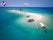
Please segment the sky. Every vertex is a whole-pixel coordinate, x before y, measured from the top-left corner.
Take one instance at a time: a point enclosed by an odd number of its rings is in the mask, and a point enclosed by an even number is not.
[[[4,7],[53,7],[53,0],[0,0],[0,7],[2,7],[1,2],[4,1],[6,2],[6,6]]]

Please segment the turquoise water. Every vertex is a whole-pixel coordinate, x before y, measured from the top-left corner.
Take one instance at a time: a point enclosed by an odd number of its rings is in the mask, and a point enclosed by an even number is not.
[[[0,40],[53,40],[53,7],[0,7],[0,30],[1,28],[0,33]],[[42,18],[45,20],[41,21],[47,26],[47,29],[45,33],[42,29],[41,29],[39,25],[36,25],[36,23],[34,24],[35,23],[30,23],[29,25],[24,22],[25,21],[21,22],[22,20],[21,18],[23,17],[25,16],[21,15],[7,11],[10,10],[19,10],[21,8],[23,11],[28,12],[41,14],[46,17],[44,18],[46,19]],[[21,21],[19,20],[21,19]],[[38,26],[38,30],[37,28]]]

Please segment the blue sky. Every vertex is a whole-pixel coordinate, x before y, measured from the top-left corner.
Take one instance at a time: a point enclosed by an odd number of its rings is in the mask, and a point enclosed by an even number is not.
[[[0,0],[0,4],[2,1],[6,1],[6,7],[53,7],[53,0]],[[1,8],[1,3],[0,6]]]

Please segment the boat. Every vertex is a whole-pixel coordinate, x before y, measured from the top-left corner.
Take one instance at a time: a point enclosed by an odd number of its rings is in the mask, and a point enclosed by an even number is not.
[[[29,18],[28,17],[27,22],[33,22],[35,20],[33,18]]]
[[[46,31],[46,27],[41,21],[40,26],[44,31]]]

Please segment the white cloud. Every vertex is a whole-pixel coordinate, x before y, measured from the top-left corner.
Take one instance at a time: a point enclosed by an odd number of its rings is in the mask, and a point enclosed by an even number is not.
[[[29,5],[29,3],[24,3],[24,5]]]

